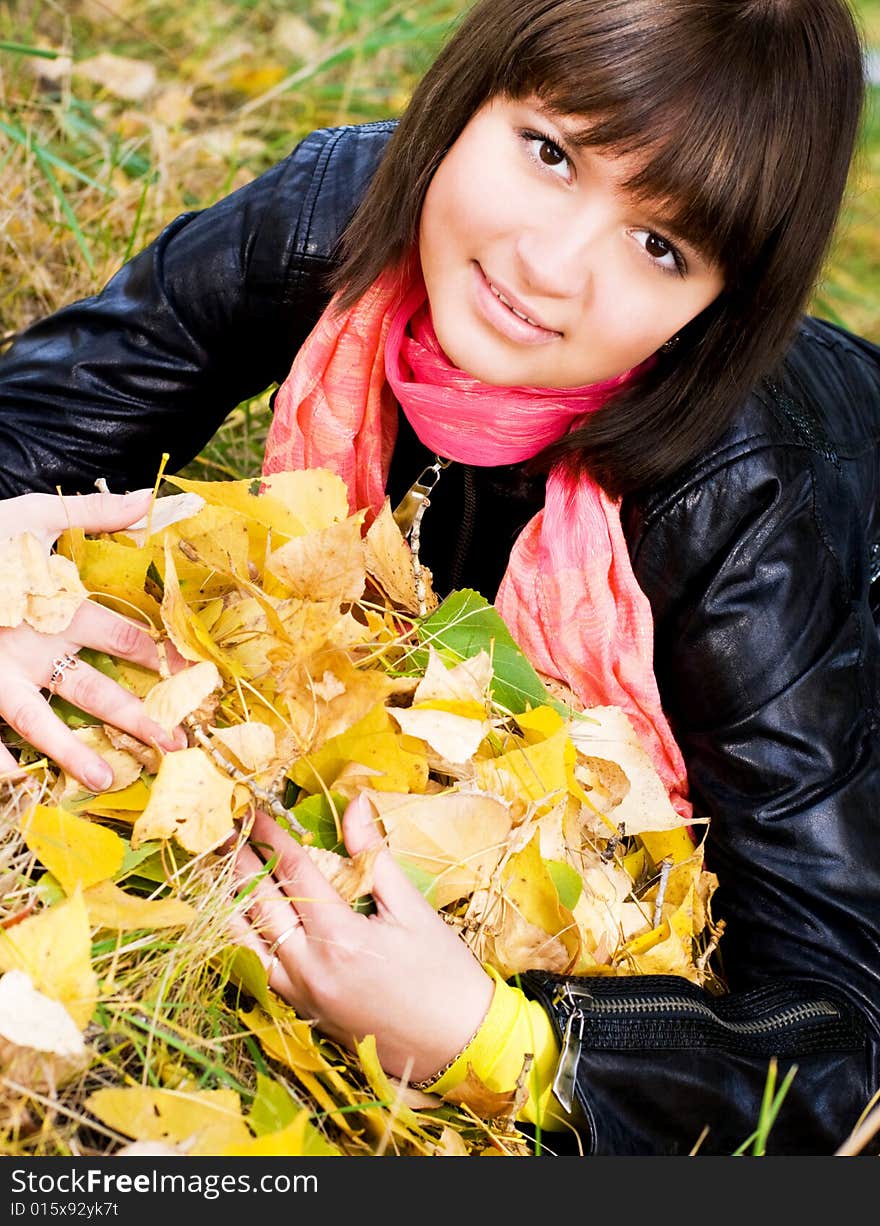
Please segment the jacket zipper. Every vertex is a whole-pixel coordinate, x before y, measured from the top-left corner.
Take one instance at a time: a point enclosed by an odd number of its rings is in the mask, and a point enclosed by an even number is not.
[[[451,591],[456,590],[460,583],[466,557],[471,547],[475,517],[476,499],[476,491],[472,467],[466,464],[463,468],[464,486],[464,505],[453,562],[450,570],[449,585]]]
[[[674,997],[635,997],[622,1000],[604,1000],[566,983],[551,1003],[567,1002],[568,1014],[563,1034],[561,1052],[552,1089],[559,1102],[570,1114],[574,1100],[576,1074],[586,1021],[586,1016],[577,1001],[584,1001],[592,1012],[623,1015],[644,1015],[664,1012],[679,1017],[707,1018],[720,1027],[741,1034],[758,1034],[772,1032],[798,1021],[828,1017],[840,1018],[840,1012],[832,1003],[822,1000],[786,1008],[766,1018],[749,1022],[729,1022],[720,1018],[700,1001],[683,1001]]]

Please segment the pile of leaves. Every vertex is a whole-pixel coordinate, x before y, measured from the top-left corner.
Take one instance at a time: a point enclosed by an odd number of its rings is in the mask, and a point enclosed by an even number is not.
[[[351,1054],[331,1044],[270,989],[257,955],[232,941],[227,920],[249,902],[232,884],[232,861],[258,807],[300,836],[325,873],[355,906],[369,893],[369,864],[345,856],[340,816],[355,793],[368,792],[397,862],[482,960],[510,978],[532,967],[586,975],[674,974],[714,987],[710,956],[721,934],[709,911],[716,878],[703,867],[699,822],[684,826],[623,712],[614,707],[578,711],[561,688],[536,675],[493,608],[476,591],[458,591],[420,617],[409,552],[387,504],[366,530],[364,512],[350,513],[344,483],[326,470],[311,470],[254,481],[198,482],[168,478],[180,492],[157,499],[144,523],[108,536],[66,532],[46,567],[26,535],[6,544],[21,551],[19,603],[23,616],[43,627],[66,622],[83,593],[151,627],[163,662],[162,675],[92,652],[83,655],[141,697],[157,723],[186,728],[188,747],[163,754],[55,698],[55,710],[113,766],[113,786],[95,795],[26,745],[20,746],[21,773],[5,796],[0,844],[0,1146],[13,1154],[102,1154],[167,1151],[197,1155],[523,1154],[532,1144],[515,1124],[523,1089],[452,1104],[395,1082],[380,1069],[371,1035]]]

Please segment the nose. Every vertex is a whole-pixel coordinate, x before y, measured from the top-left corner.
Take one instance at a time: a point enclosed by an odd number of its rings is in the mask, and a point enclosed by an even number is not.
[[[520,232],[514,247],[524,288],[537,295],[562,299],[584,298],[590,294],[601,238],[601,223],[597,217],[588,218],[579,213],[577,219],[550,216],[538,219]]]

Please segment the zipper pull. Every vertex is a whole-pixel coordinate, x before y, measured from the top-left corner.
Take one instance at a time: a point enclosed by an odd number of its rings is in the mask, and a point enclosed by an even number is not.
[[[560,1057],[552,1087],[552,1092],[569,1115],[573,1108],[576,1073],[585,1023],[584,1013],[573,1004],[566,1023]]]
[[[409,535],[420,509],[428,504],[429,496],[438,481],[443,471],[452,461],[435,455],[435,462],[424,469],[417,479],[405,494],[393,512],[393,516],[405,539]]]

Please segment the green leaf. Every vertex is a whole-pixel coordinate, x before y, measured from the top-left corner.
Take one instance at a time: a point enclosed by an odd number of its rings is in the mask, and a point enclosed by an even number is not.
[[[433,874],[402,857],[395,857],[395,861],[409,881],[413,884],[432,906],[435,906],[434,891],[437,875]]]
[[[493,665],[492,698],[498,706],[515,714],[540,706],[549,705],[564,715],[570,714],[569,708],[552,698],[522,651],[516,643],[502,618],[483,596],[472,589],[462,589],[453,593],[429,616],[417,626],[420,643],[433,645],[451,664],[474,657],[482,650],[489,652]],[[420,671],[424,671],[428,653],[416,651],[408,659]]]
[[[258,1137],[281,1130],[289,1125],[302,1109],[285,1086],[259,1073],[257,1073],[257,1091],[247,1122]]]
[[[331,792],[329,798],[322,792],[308,797],[295,806],[291,812],[304,828],[314,835],[313,846],[347,855],[347,851],[340,839],[334,811],[340,818],[348,803],[347,797],[339,793]]]
[[[555,887],[561,906],[572,911],[580,896],[583,884],[581,876],[571,865],[563,861],[548,859],[544,862]]]

